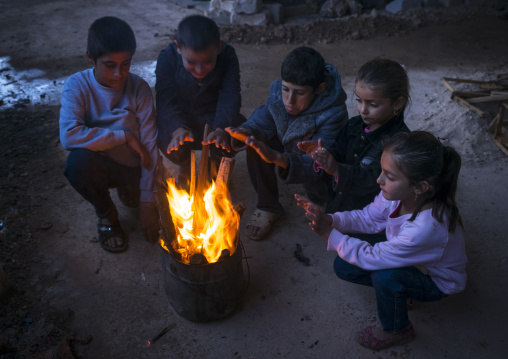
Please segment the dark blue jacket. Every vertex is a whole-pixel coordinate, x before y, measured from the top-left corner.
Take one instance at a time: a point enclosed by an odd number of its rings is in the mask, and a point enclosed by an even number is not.
[[[155,70],[156,76],[156,107],[158,126],[158,145],[161,150],[165,151],[171,139],[172,132],[181,127],[194,131],[201,131],[206,123],[210,124],[212,130],[239,125],[238,121],[241,104],[239,62],[234,48],[224,42],[221,53],[217,57],[216,67],[203,79],[202,85],[184,68],[181,55],[177,51],[176,47],[172,42],[168,47],[160,52]]]
[[[345,103],[347,96],[342,88],[340,74],[334,66],[326,63],[326,78],[327,86],[325,90],[315,97],[310,107],[296,116],[288,114],[283,103],[282,96],[281,78],[271,84],[269,97],[264,105],[257,108],[245,123],[240,126],[252,130],[257,139],[267,141],[274,137],[278,138],[284,147],[284,153],[288,158],[289,164],[287,169],[278,168],[278,173],[283,183],[304,183],[317,181],[321,176],[313,170],[313,159],[297,148],[297,143],[301,141],[322,139],[324,146],[331,145],[335,139],[339,131],[346,123],[348,118],[347,107]]]

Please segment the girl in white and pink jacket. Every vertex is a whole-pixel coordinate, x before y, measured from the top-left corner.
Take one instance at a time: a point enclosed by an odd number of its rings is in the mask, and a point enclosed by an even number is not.
[[[416,131],[409,133],[399,133],[385,140],[381,160],[382,173],[377,180],[382,190],[371,204],[360,210],[327,214],[318,206],[299,195],[295,195],[299,205],[305,209],[312,229],[328,240],[328,250],[339,253],[333,265],[337,276],[347,281],[374,287],[376,294],[378,313],[382,327],[368,327],[356,333],[356,340],[363,346],[373,349],[380,349],[410,341],[416,335],[408,317],[408,299],[425,302],[434,301],[463,290],[466,283],[466,257],[461,218],[455,200],[458,176],[461,164],[460,156],[453,148],[444,146],[433,134],[422,131]],[[373,245],[343,233],[374,233],[385,232],[387,240]]]

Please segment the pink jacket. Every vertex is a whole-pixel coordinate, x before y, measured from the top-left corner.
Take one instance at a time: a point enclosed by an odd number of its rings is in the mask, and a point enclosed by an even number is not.
[[[341,258],[350,263],[370,271],[411,266],[421,266],[426,268],[431,278],[442,292],[446,294],[453,294],[461,291],[465,288],[466,280],[466,264],[467,260],[462,229],[459,224],[453,233],[448,232],[448,218],[444,216],[443,223],[439,223],[431,214],[431,209],[420,212],[413,222],[406,221],[412,216],[409,214],[394,218],[389,218],[399,205],[400,201],[387,201],[380,192],[371,204],[360,210],[345,212],[338,212],[332,215],[333,219],[333,229],[329,237],[328,246],[328,251],[336,251]],[[378,243],[373,246],[362,240],[348,236],[342,233],[378,233],[386,230],[387,241]]]

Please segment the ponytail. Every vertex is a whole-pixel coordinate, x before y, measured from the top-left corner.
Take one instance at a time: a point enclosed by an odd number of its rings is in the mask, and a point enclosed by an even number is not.
[[[432,215],[442,224],[444,211],[448,208],[449,214],[449,232],[453,233],[458,222],[462,227],[462,221],[455,199],[457,187],[458,177],[461,165],[461,159],[459,154],[451,147],[445,147],[443,144],[443,166],[440,174],[436,181],[434,200],[434,205],[432,209]]]

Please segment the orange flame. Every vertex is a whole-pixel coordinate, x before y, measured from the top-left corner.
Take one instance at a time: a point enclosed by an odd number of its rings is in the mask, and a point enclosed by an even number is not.
[[[180,252],[182,263],[189,263],[192,255],[196,253],[202,253],[209,263],[217,262],[224,249],[228,249],[232,255],[235,250],[240,218],[230,201],[227,186],[222,182],[217,185],[214,181],[203,194],[191,196],[187,191],[178,189],[174,183],[174,179],[169,179],[167,196],[173,223],[176,231],[177,240],[172,242],[175,251]],[[161,238],[159,241],[162,247],[168,250]]]

